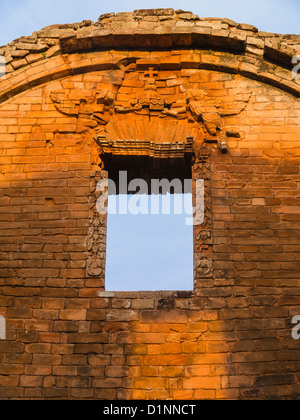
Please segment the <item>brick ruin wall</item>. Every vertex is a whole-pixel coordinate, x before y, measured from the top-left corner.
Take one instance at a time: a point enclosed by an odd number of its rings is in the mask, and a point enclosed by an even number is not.
[[[167,9],[102,16],[95,24],[88,21],[72,25],[56,25],[15,41],[0,51],[6,58],[7,77],[0,81],[0,256],[0,314],[6,320],[6,339],[0,340],[0,399],[53,399],[296,399],[300,397],[300,342],[292,338],[292,318],[300,313],[300,217],[299,213],[300,157],[300,82],[291,78],[291,59],[300,49],[300,37],[264,33],[249,25],[239,25],[227,19],[201,19],[192,14]],[[193,292],[106,292],[104,282],[106,221],[95,212],[97,180],[107,175],[100,158],[99,136],[115,144],[119,140],[133,140],[138,154],[142,154],[139,140],[185,142],[188,136],[194,136],[193,179],[205,179],[205,222],[194,230],[195,288]],[[229,151],[223,155],[201,121],[195,121],[190,115],[170,113],[185,98],[182,88],[207,92],[205,101],[220,101],[224,110],[222,119]],[[161,110],[146,109],[141,115],[131,107],[144,93],[147,82],[169,108],[170,114],[161,116]],[[149,117],[154,131],[149,130]]]

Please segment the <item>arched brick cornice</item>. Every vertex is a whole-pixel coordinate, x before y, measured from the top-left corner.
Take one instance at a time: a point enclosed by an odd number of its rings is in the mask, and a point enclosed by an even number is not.
[[[3,102],[17,94],[44,83],[71,75],[102,70],[110,70],[120,68],[128,63],[133,56],[136,61],[145,58],[145,51],[172,51],[171,57],[161,57],[157,65],[162,69],[172,69],[193,68],[213,70],[239,74],[275,86],[300,98],[300,82],[292,78],[292,57],[300,53],[300,36],[292,35],[282,35],[260,32],[252,25],[238,24],[228,19],[216,19],[201,18],[189,12],[177,11],[170,9],[156,9],[154,10],[139,10],[131,13],[109,14],[100,16],[98,22],[84,21],[80,23],[65,25],[53,25],[35,33],[30,37],[22,37],[0,49],[0,53],[6,56],[6,78],[0,82],[0,102]],[[118,51],[117,55],[112,51]]]

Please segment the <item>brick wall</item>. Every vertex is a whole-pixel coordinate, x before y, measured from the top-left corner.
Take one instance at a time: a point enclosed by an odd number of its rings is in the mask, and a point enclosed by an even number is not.
[[[266,83],[266,76],[254,81],[253,73],[237,70],[234,63],[249,64],[252,56],[235,56],[230,53],[195,50],[175,51],[119,51],[82,53],[50,57],[16,71],[0,84],[10,95],[2,97],[0,108],[0,256],[0,315],[6,319],[6,340],[0,340],[0,398],[86,399],[205,399],[300,398],[300,343],[292,338],[292,317],[300,314],[299,172],[300,156],[299,140],[300,102],[294,90],[298,87],[282,80],[277,87]],[[156,87],[165,100],[182,99],[180,87],[205,90],[209,98],[217,98],[229,111],[222,118],[227,134],[229,153],[221,154],[216,142],[206,142],[202,124],[178,122],[185,134],[193,134],[197,151],[193,169],[193,178],[206,179],[205,224],[194,229],[195,277],[195,292],[104,292],[106,221],[95,212],[97,180],[106,175],[99,154],[99,148],[94,139],[104,127],[95,122],[95,115],[113,120],[109,110],[90,110],[86,98],[107,90],[117,93],[116,101],[125,103],[143,93],[145,73],[151,67],[156,69]],[[159,142],[169,135],[175,120],[168,116],[154,139]],[[129,117],[122,120],[123,134],[132,129]],[[107,63],[125,63],[125,67],[107,69]],[[63,92],[63,100],[53,98],[53,92]],[[106,134],[113,136],[107,124]]]

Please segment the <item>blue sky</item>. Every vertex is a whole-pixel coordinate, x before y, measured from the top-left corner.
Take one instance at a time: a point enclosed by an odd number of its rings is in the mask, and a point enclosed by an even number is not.
[[[170,7],[177,9],[190,10],[202,17],[228,17],[240,23],[247,23],[255,25],[261,30],[280,33],[300,34],[300,0],[254,0],[250,1],[232,0],[212,0],[182,1],[174,0],[120,1],[112,0],[108,3],[97,0],[0,0],[0,45],[3,45],[21,36],[28,35],[48,25],[62,23],[73,23],[88,19],[96,21],[101,13],[131,11],[137,9]],[[107,289],[112,290],[168,290],[193,289],[192,227],[185,224],[185,215],[173,215],[167,216],[109,216],[109,227],[107,243]]]
[[[192,215],[192,194],[186,194],[185,199],[188,205],[187,214],[174,214],[174,194],[170,200],[171,214],[149,215],[151,214],[125,215],[108,214],[107,248],[106,281],[106,290],[112,291],[159,290],[193,290],[193,227],[186,225],[186,217]],[[149,205],[138,204],[138,208],[145,212],[151,207],[150,203],[151,197],[157,200],[158,196],[139,195],[142,201],[147,200]],[[159,200],[160,207],[162,210],[162,200]],[[171,197],[163,196],[166,200]],[[110,201],[113,196],[108,196]],[[181,196],[176,194],[176,198]]]
[[[190,10],[202,17],[228,17],[240,23],[248,23],[256,25],[262,30],[281,33],[300,33],[300,0],[253,0],[249,1],[233,0],[187,0],[183,1],[173,0],[130,0],[126,1],[118,0],[112,0],[108,3],[97,0],[0,0],[0,45],[4,45],[20,36],[27,35],[48,25],[59,23],[72,23],[88,19],[96,21],[101,13],[112,12],[130,11],[136,9],[170,7],[177,9]]]

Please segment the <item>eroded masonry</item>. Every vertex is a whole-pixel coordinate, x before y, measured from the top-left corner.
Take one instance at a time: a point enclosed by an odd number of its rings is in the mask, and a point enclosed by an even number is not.
[[[293,336],[293,318],[300,314],[300,172],[300,80],[292,77],[293,57],[300,54],[300,36],[271,34],[246,24],[238,24],[228,19],[203,19],[189,12],[161,9],[102,15],[97,21],[47,27],[29,37],[23,37],[0,49],[6,60],[6,76],[0,80],[0,253],[1,257],[0,284],[0,398],[125,399],[232,399],[273,398],[296,399],[300,397],[300,341]],[[135,163],[144,159],[142,176],[147,180],[153,172],[181,177],[189,170],[193,181],[205,179],[205,216],[203,224],[194,226],[194,292],[105,292],[106,217],[97,212],[98,182],[126,167],[127,157],[134,174]]]

